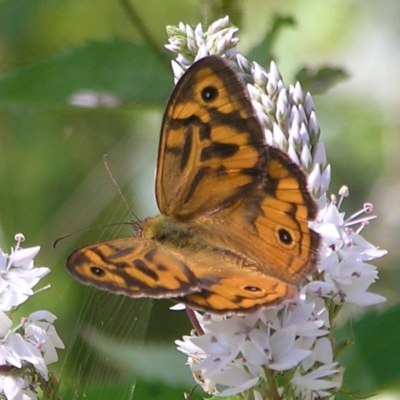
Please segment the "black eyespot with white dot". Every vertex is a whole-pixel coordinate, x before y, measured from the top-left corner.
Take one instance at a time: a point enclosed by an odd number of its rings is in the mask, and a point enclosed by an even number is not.
[[[248,292],[256,293],[257,292],[261,292],[261,289],[259,287],[251,286],[247,286],[243,287],[244,290]]]
[[[209,103],[215,100],[218,96],[218,90],[216,87],[212,86],[206,86],[201,92],[201,96],[204,102]]]
[[[278,230],[278,233],[279,239],[283,244],[288,245],[292,244],[293,240],[292,236],[288,230],[282,228]]]
[[[97,276],[98,277],[102,277],[106,274],[104,270],[102,268],[96,267],[91,267],[90,269],[93,275]]]

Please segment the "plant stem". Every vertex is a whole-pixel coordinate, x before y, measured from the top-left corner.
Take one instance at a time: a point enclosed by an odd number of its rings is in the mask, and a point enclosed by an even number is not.
[[[193,326],[199,335],[204,335],[204,332],[197,318],[193,309],[186,307],[186,312]]]
[[[163,64],[169,66],[170,62],[168,58],[164,53],[159,51],[160,46],[153,38],[143,22],[133,7],[129,0],[119,0],[125,10],[132,23],[137,29],[142,36],[145,41],[154,52]]]
[[[271,399],[269,400],[282,400],[281,396],[279,395],[278,390],[276,385],[276,381],[273,372],[268,368],[264,367],[264,369],[269,387],[271,396]]]

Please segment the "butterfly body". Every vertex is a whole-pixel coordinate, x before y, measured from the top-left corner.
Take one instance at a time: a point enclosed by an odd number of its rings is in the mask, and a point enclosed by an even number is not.
[[[212,56],[197,62],[186,72],[178,83],[169,101],[164,117],[159,150],[156,186],[156,196],[161,215],[141,221],[138,236],[101,243],[76,250],[67,260],[67,270],[81,282],[97,286],[101,289],[134,297],[170,298],[182,302],[191,307],[223,314],[232,313],[244,314],[262,307],[275,305],[295,296],[296,285],[316,266],[319,236],[308,227],[308,222],[316,217],[316,206],[307,190],[306,178],[302,171],[281,151],[266,145],[264,135],[242,82],[226,60]]]

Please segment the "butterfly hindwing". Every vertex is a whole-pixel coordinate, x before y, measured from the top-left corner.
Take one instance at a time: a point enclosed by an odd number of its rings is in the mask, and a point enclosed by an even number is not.
[[[125,239],[118,239],[81,248],[72,253],[67,260],[67,270],[82,283],[93,285],[103,290],[135,297],[171,298],[193,292],[197,290],[197,279],[185,261],[178,255],[174,254],[173,250],[165,247],[152,240],[137,238],[127,238]]]
[[[285,279],[293,283],[297,283],[314,269],[317,263],[320,238],[318,234],[309,228],[309,221],[315,220],[317,213],[317,207],[307,188],[307,179],[298,166],[293,163],[287,155],[276,149],[270,148],[268,152],[267,169],[268,173],[265,189],[266,195],[261,204],[262,214],[255,222],[259,237],[268,243],[273,231],[277,245],[281,250],[279,254],[269,250],[268,255],[271,264],[278,266],[281,271],[285,271]]]
[[[235,232],[229,243],[243,254],[249,254],[258,266],[265,274],[292,285],[296,284],[314,269],[318,259],[317,255],[320,241],[320,236],[309,227],[309,222],[316,217],[316,205],[308,191],[306,177],[287,155],[274,148],[269,147],[266,166],[267,178],[263,187],[250,193],[244,198],[241,206],[233,210],[221,223],[227,226],[221,227],[222,230]]]
[[[225,268],[217,269],[213,263],[207,272],[203,267],[201,271],[195,270],[199,283],[199,287],[201,290],[177,299],[192,308],[205,310],[220,314],[234,313],[237,314],[244,314],[258,310],[266,305],[271,306],[281,303],[283,299],[293,299],[297,291],[295,286],[274,278],[254,269],[250,269],[237,270],[234,265],[229,266],[233,269]]]

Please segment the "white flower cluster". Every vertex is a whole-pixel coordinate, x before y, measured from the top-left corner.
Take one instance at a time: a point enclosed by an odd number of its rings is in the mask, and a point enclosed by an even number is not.
[[[307,295],[308,299],[320,305],[322,317],[323,302],[328,300],[338,305],[346,303],[362,306],[367,306],[381,303],[385,301],[384,297],[367,292],[369,286],[379,278],[376,267],[366,262],[387,255],[387,250],[378,249],[363,238],[360,233],[364,227],[368,226],[369,222],[377,217],[370,215],[373,210],[371,203],[366,203],[361,210],[346,219],[344,213],[338,212],[344,197],[348,195],[348,190],[345,186],[340,190],[341,196],[338,202],[334,196],[330,202],[325,202],[324,206],[320,208],[317,221],[311,224],[312,228],[322,236],[322,245],[320,251],[320,261],[318,267],[319,272],[316,278],[302,289],[303,293]],[[329,322],[326,315],[323,320],[328,328]],[[357,230],[351,228],[360,225]]]
[[[49,379],[47,365],[58,360],[56,348],[65,348],[53,325],[56,316],[47,311],[38,311],[33,313],[27,318],[23,318],[16,327],[12,327],[13,323],[10,317],[13,311],[35,293],[32,289],[50,270],[44,267],[34,267],[34,258],[40,250],[39,246],[23,249],[19,245],[25,238],[20,233],[16,237],[17,244],[9,256],[0,249],[0,397],[10,400],[16,399],[20,400],[37,399],[36,388],[41,382]]]
[[[255,62],[251,63],[238,53],[236,60],[240,68],[246,75],[249,82],[247,86],[253,106],[263,126],[267,144],[280,149],[288,154],[294,163],[300,166],[308,176],[309,190],[316,199],[325,194],[329,186],[331,175],[330,166],[327,162],[324,144],[319,141],[320,135],[320,129],[314,108],[314,104],[310,93],[304,94],[299,82],[286,88],[283,83],[279,69],[272,60],[269,73]]]
[[[318,218],[310,226],[321,235],[322,239],[318,269],[302,288],[297,301],[277,307],[259,311],[251,315],[222,317],[194,312],[197,332],[176,342],[179,350],[188,355],[188,363],[196,380],[207,393],[227,397],[240,394],[246,399],[297,399],[310,400],[333,396],[341,388],[344,369],[334,358],[334,343],[332,339],[332,322],[344,303],[366,306],[386,301],[383,297],[367,292],[368,288],[377,278],[376,268],[366,262],[384,255],[386,251],[377,249],[360,236],[361,229],[374,217],[369,215],[373,207],[368,204],[359,212],[346,219],[344,213],[338,212],[347,189],[341,189],[339,202],[335,197],[327,201],[326,192],[329,186],[331,173],[326,157],[323,143],[319,141],[320,133],[310,93],[304,95],[299,83],[286,89],[276,64],[272,62],[268,73],[256,63],[251,63],[236,51],[235,47],[238,41],[234,36],[238,28],[230,26],[227,17],[213,23],[205,33],[200,24],[194,29],[181,23],[178,27],[168,27],[169,43],[166,47],[177,54],[173,67],[176,82],[193,61],[211,54],[223,56],[235,62],[239,73],[245,78],[253,105],[265,130],[267,143],[284,151],[307,173],[310,192],[318,199],[319,211]],[[361,226],[356,230],[351,229],[356,225]]]
[[[176,60],[172,62],[172,66],[176,83],[186,70],[194,61],[213,54],[220,55],[230,59],[235,57],[237,53],[236,46],[240,39],[233,36],[237,33],[238,28],[231,26],[229,22],[229,17],[225,17],[215,22],[209,26],[205,33],[200,23],[194,30],[191,26],[180,23],[178,27],[172,26],[167,26],[167,33],[169,37],[169,43],[165,47],[169,50],[177,54]]]

